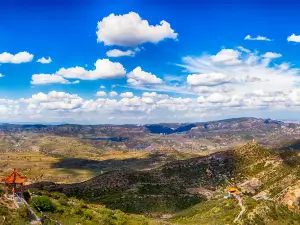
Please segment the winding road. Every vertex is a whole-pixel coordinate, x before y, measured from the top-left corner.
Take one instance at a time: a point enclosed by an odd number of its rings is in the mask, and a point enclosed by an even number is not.
[[[236,223],[245,211],[246,210],[243,204],[241,197],[239,195],[233,194],[233,195],[238,201],[240,208],[241,206],[241,210],[240,212],[236,217],[233,222],[235,223],[235,221]]]

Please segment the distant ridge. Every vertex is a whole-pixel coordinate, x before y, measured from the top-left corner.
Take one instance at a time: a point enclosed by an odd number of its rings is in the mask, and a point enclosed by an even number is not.
[[[142,124],[138,123],[134,124],[125,124],[127,123],[121,124],[104,124],[106,123],[100,124],[82,124],[62,122],[48,122],[50,123],[44,122],[40,122],[42,123],[36,122],[0,122],[0,126],[3,125],[32,125],[61,126],[67,125],[88,126],[139,126],[160,125],[179,125],[198,124],[196,125],[208,123],[227,122],[236,122],[245,121],[250,119],[265,120],[279,121],[287,123],[289,122],[294,123],[300,123],[300,121],[291,121],[279,120],[267,118],[246,117],[236,117],[234,118],[230,118],[217,120],[213,120],[198,122],[200,121],[188,122],[178,122],[158,123],[146,123]]]

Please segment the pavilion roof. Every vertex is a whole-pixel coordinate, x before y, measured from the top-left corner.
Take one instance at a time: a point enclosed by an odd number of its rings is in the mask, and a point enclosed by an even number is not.
[[[27,177],[25,176],[20,175],[16,170],[15,168],[14,171],[8,176],[1,179],[1,183],[2,182],[10,184],[21,184],[26,182],[27,181]]]

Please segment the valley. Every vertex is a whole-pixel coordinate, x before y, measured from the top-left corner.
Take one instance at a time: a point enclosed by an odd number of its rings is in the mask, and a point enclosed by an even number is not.
[[[48,199],[53,203],[55,210],[48,212],[48,216],[64,224],[192,224],[287,224],[299,224],[300,218],[299,210],[300,190],[300,143],[300,125],[270,120],[250,118],[229,119],[230,120],[188,124],[165,124],[155,125],[155,133],[145,125],[124,125],[120,126],[104,125],[95,126],[69,125],[0,125],[1,134],[0,141],[0,177],[6,176],[14,168],[29,179],[25,187],[37,195]],[[15,219],[24,220],[19,212],[2,197],[0,203],[0,215],[4,215],[9,208],[13,208]],[[157,133],[161,125],[163,130],[173,131],[169,133]],[[233,188],[231,193],[228,188]]]

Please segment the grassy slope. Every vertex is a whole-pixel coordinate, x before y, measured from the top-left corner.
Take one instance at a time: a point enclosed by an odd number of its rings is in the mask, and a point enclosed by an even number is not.
[[[28,221],[21,216],[21,211],[16,209],[14,203],[2,197],[0,197],[0,224],[11,225],[29,225],[29,221]],[[5,223],[2,223],[4,218],[5,218]]]
[[[234,199],[216,199],[201,203],[179,213],[170,220],[170,222],[175,224],[182,225],[211,225],[232,224],[233,220],[237,215],[239,213],[240,209]],[[256,201],[250,198],[244,198],[244,203],[247,209],[241,220],[238,221],[238,224],[247,225],[271,225],[276,224],[280,225],[289,224],[300,224],[300,214],[289,210],[286,206],[280,204],[272,201]]]
[[[234,186],[241,182],[254,177],[259,179],[262,183],[261,187],[255,193],[265,190],[270,191],[272,199],[268,201],[263,200],[257,201],[251,198],[252,195],[242,197],[246,210],[238,224],[266,224],[270,225],[277,224],[300,224],[300,216],[299,212],[289,210],[287,206],[282,203],[280,197],[292,186],[299,180],[300,164],[300,157],[298,152],[288,151],[271,151],[255,144],[248,144],[235,149],[237,162],[236,167],[236,172],[231,180],[231,185]],[[171,221],[177,224],[188,224],[192,225],[201,224],[231,224],[237,214],[241,211],[236,201],[223,199],[219,194],[215,199],[198,204],[175,215]],[[231,210],[226,210],[231,207]]]
[[[215,199],[217,200],[212,200],[201,203],[179,213],[174,217],[171,220],[172,223],[180,224],[193,225],[203,224],[203,225],[207,224],[211,225],[216,224],[229,224],[233,221],[234,217],[238,214],[240,209],[235,201],[231,199]]]
[[[50,193],[45,191],[36,191],[35,193],[41,196],[46,196],[50,198],[56,209],[52,212],[46,212],[46,214],[50,219],[58,221],[63,224],[66,225],[80,224],[85,225],[119,225],[123,224],[130,225],[161,225],[170,224],[167,222],[162,222],[155,220],[147,218],[142,215],[127,214],[119,210],[113,210],[106,208],[102,205],[96,204],[86,204],[76,199],[72,198],[67,198],[64,194],[54,192]]]

